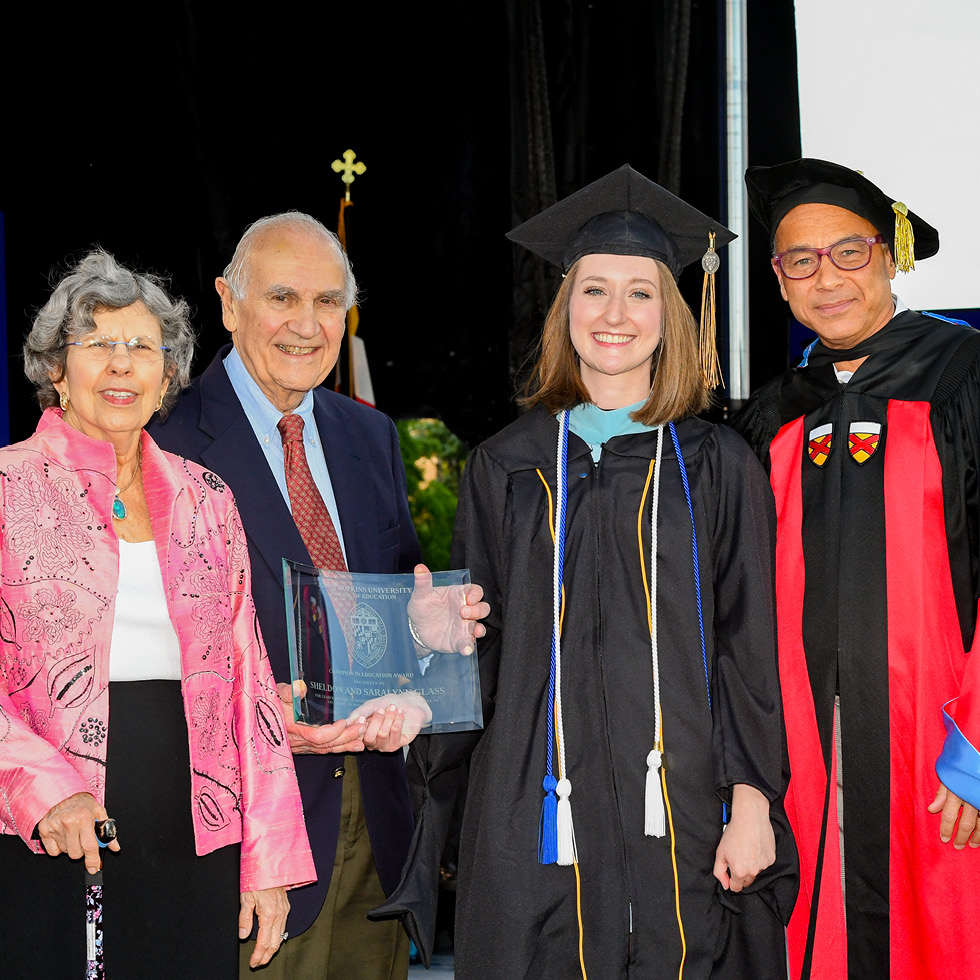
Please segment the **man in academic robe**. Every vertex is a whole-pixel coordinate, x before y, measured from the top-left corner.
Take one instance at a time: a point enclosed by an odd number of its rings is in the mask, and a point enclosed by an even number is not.
[[[235,492],[247,536],[253,575],[253,598],[274,673],[288,701],[290,676],[282,559],[328,568],[311,556],[318,546],[309,537],[329,525],[332,547],[341,549],[343,567],[352,572],[394,573],[411,571],[420,560],[395,425],[383,414],[320,386],[337,361],[347,313],[355,299],[356,285],[348,258],[337,237],[309,215],[290,212],[257,220],[246,230],[224,274],[216,280],[224,324],[233,339],[184,393],[165,421],[154,425],[153,436],[161,446],[196,461],[218,474]],[[286,715],[318,881],[289,893],[291,907],[283,944],[262,975],[277,980],[294,977],[354,980],[394,980],[407,976],[408,938],[398,920],[369,922],[366,916],[397,884],[414,828],[402,750],[422,722],[410,705],[315,727],[294,723],[290,705]],[[412,614],[419,633],[427,640],[445,626],[454,636],[429,645],[444,650],[461,637],[483,636],[482,618],[489,611],[478,587],[472,587],[462,609],[440,610],[437,603],[424,615]],[[296,414],[302,419],[301,436],[307,474],[316,488],[291,489],[284,448],[288,436],[282,424]],[[294,494],[316,507],[317,521],[302,521]],[[251,940],[243,945],[241,975],[247,977]]]
[[[980,961],[980,852],[980,752],[976,635],[980,571],[980,334],[967,324],[909,310],[891,290],[897,269],[907,271],[940,247],[936,230],[857,172],[822,160],[804,159],[746,171],[751,210],[772,236],[773,270],[794,317],[818,336],[796,368],[762,386],[733,421],[768,468],[777,506],[777,603],[780,670],[792,777],[785,805],[800,849],[801,892],[789,929],[792,978],[920,978],[969,975]]]

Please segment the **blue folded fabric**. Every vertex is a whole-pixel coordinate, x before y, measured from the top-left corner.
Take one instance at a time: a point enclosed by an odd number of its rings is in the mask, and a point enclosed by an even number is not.
[[[943,749],[936,763],[936,773],[947,789],[975,807],[980,808],[980,751],[969,742],[947,710],[955,698],[943,705],[943,720],[947,735]]]

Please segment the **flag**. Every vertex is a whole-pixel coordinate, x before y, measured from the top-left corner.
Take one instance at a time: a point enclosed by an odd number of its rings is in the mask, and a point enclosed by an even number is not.
[[[348,365],[350,396],[356,400],[372,407],[376,406],[364,340],[357,335],[359,324],[359,313],[356,302],[347,313],[348,353]],[[343,246],[347,250],[345,209],[353,203],[343,197],[340,203],[340,210],[338,218],[338,236]],[[337,371],[337,382],[338,387],[341,373]]]
[[[352,394],[356,400],[372,407],[376,406],[364,340],[358,336],[350,336],[352,363],[351,373],[352,381]]]

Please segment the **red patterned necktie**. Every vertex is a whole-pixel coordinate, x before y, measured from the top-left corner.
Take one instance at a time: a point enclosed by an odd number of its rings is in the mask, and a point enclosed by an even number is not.
[[[304,421],[301,416],[291,413],[282,416],[277,425],[282,438],[287,489],[293,518],[315,566],[322,570],[346,571],[347,567],[334,524],[313,479],[306,456],[303,438]],[[347,641],[349,669],[353,670],[353,634],[349,619],[355,603],[348,595],[333,599],[335,609]]]
[[[346,570],[346,564],[334,524],[313,479],[307,460],[303,439],[304,420],[301,416],[291,413],[282,416],[277,426],[282,436],[286,482],[292,514],[297,527],[316,567],[329,570]]]

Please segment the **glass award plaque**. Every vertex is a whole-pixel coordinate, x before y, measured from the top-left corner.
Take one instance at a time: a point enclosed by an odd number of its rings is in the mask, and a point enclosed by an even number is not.
[[[468,569],[432,573],[432,587],[415,595],[415,574],[373,574],[321,570],[286,559],[283,564],[290,666],[295,721],[310,725],[321,725],[347,718],[372,699],[390,697],[395,704],[399,695],[423,698],[432,713],[431,721],[420,730],[425,734],[479,729],[483,726],[476,641],[459,628],[459,615],[470,580]],[[473,652],[466,656],[449,647],[453,643],[472,645]],[[424,645],[420,646],[413,637],[413,628]]]

